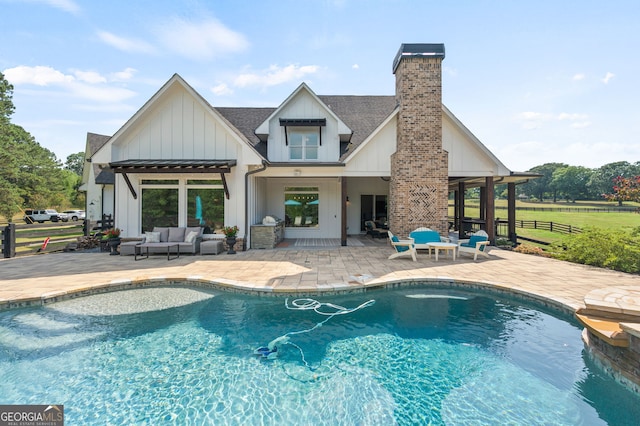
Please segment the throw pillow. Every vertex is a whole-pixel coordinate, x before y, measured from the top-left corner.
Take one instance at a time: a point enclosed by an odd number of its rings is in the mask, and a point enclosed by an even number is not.
[[[159,243],[160,241],[160,232],[146,232],[145,235],[145,242],[148,243]]]
[[[154,227],[153,230],[153,232],[160,232],[160,242],[167,242],[168,240],[169,228],[167,227]]]
[[[194,240],[198,237],[199,233],[195,231],[191,231],[186,237],[184,241],[184,242],[189,243],[193,243]]]
[[[197,226],[199,227],[186,227],[185,232],[185,237],[191,232],[195,231],[198,235],[202,235],[203,229],[204,228]]]

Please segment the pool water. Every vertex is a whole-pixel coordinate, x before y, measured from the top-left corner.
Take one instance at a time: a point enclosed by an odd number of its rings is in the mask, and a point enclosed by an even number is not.
[[[635,424],[640,415],[640,398],[608,377],[586,358],[580,337],[581,329],[569,317],[559,318],[537,308],[493,294],[446,289],[411,287],[315,299],[352,309],[371,299],[376,303],[345,315],[323,316],[311,310],[287,310],[284,298],[248,296],[200,289],[162,287],[123,291],[69,300],[42,307],[0,313],[0,404],[64,404],[66,424],[232,424],[373,425],[412,424],[484,425],[489,424],[564,425]],[[278,358],[270,359],[255,355],[253,351],[290,332],[312,330],[289,336],[289,343],[277,344]]]

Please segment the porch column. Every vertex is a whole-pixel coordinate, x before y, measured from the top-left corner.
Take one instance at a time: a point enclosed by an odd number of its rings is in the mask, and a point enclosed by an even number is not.
[[[483,220],[484,219],[486,218],[486,213],[485,215],[486,207],[486,199],[487,195],[486,192],[486,188],[481,186],[479,189],[479,219]]]
[[[485,231],[487,232],[489,240],[493,246],[495,243],[495,194],[494,181],[493,176],[485,177],[485,192],[484,190],[485,198],[485,219],[486,227]]]
[[[458,232],[459,238],[464,238],[463,222],[464,218],[465,206],[465,185],[463,181],[458,182],[458,189],[456,193],[456,212],[455,210],[456,222],[455,227]]]
[[[341,177],[341,207],[342,205],[341,212],[341,246],[347,246],[347,186],[346,177]]]
[[[512,183],[508,183],[508,237],[511,242],[515,245],[517,243],[516,224],[516,196],[515,183],[511,182]]]

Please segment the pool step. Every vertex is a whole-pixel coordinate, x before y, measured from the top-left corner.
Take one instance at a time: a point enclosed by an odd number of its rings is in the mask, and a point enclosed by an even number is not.
[[[590,331],[602,340],[612,346],[621,347],[629,347],[629,334],[622,329],[619,319],[612,318],[603,316],[599,316],[579,310],[575,315],[578,320]]]

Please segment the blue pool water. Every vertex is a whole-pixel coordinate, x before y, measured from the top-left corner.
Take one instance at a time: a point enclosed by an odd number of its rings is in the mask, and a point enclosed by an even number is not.
[[[615,425],[636,424],[640,414],[640,398],[606,376],[585,357],[578,327],[569,317],[560,318],[496,294],[413,287],[315,299],[352,309],[373,298],[375,303],[351,313],[328,318],[310,310],[287,310],[284,298],[249,296],[191,288],[146,288],[85,297],[36,308],[0,313],[0,404],[64,404],[66,424],[217,424],[389,425],[393,424],[502,425]],[[291,334],[289,344],[279,344],[276,360],[256,356],[253,351],[290,332],[312,329],[307,333]]]

